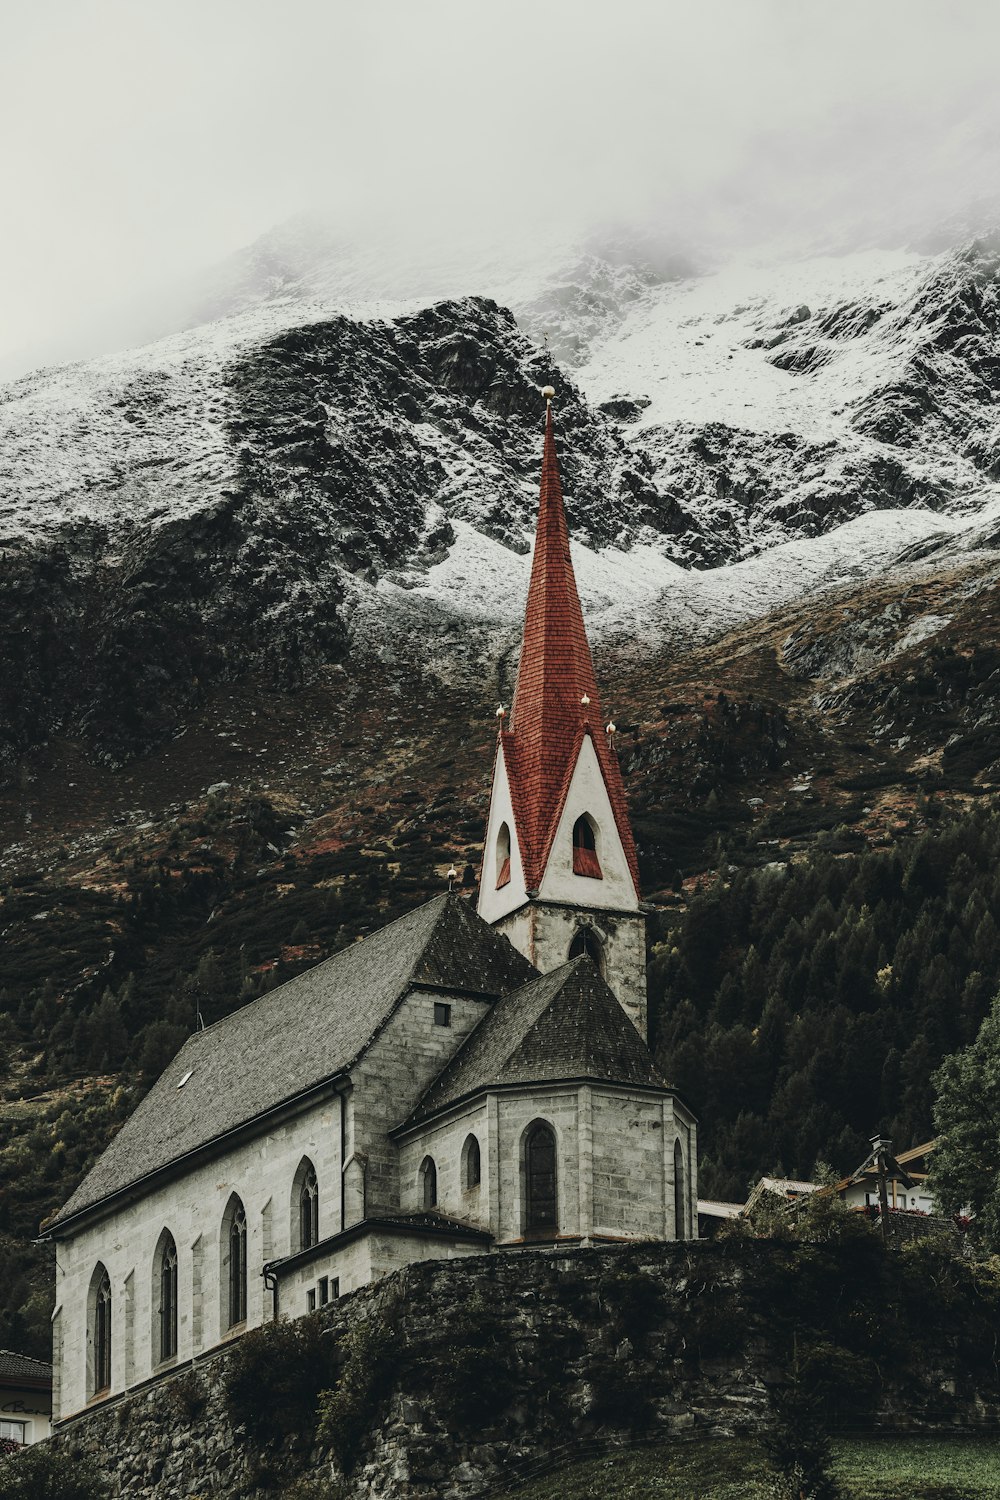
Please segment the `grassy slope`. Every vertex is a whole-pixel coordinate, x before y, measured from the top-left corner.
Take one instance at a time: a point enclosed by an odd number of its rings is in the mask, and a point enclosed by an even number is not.
[[[714,1439],[623,1452],[569,1466],[512,1492],[521,1500],[715,1500],[768,1500],[775,1495],[764,1458],[754,1443],[738,1439]],[[835,1470],[846,1500],[976,1500],[1000,1496],[1000,1456],[996,1442],[976,1439],[933,1439],[904,1436],[884,1439],[844,1439],[835,1443]]]

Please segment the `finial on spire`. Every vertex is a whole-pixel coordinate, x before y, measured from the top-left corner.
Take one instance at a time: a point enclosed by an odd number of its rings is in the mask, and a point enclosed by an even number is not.
[[[545,398],[547,406],[549,406],[554,398],[556,393],[554,387],[548,385],[541,389],[541,395]]]
[[[448,887],[448,891],[452,892],[457,876],[457,870],[453,864],[447,872]]]
[[[497,708],[495,712],[495,717],[501,721],[506,717],[506,709],[502,702]]]
[[[585,708],[589,707],[591,700],[588,694],[585,691],[580,700],[582,706]]]
[[[617,732],[617,727],[613,721],[609,721],[606,727],[606,733],[611,741],[614,736]]]

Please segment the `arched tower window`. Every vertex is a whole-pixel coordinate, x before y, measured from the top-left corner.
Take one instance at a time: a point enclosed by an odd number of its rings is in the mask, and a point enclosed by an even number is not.
[[[573,870],[574,874],[597,879],[603,878],[597,852],[596,825],[588,814],[583,814],[575,822],[573,828]]]
[[[684,1153],[679,1138],[675,1141],[674,1154],[674,1202],[675,1238],[682,1239],[687,1238],[687,1207],[685,1185]]]
[[[525,1196],[525,1230],[530,1233],[556,1233],[558,1226],[556,1172],[556,1140],[554,1130],[546,1122],[537,1122],[530,1127],[525,1137],[524,1152]]]
[[[156,1338],[159,1362],[176,1356],[178,1344],[178,1265],[176,1245],[172,1235],[164,1230],[155,1260],[155,1283],[154,1290],[158,1298],[158,1312]]]
[[[470,1134],[466,1139],[463,1149],[462,1159],[463,1163],[462,1179],[464,1188],[468,1191],[479,1186],[481,1181],[481,1151],[478,1139],[474,1134]]]
[[[319,1241],[319,1200],[317,1175],[311,1161],[304,1157],[296,1173],[293,1194],[293,1211],[297,1218],[298,1249],[307,1249]]]
[[[511,842],[510,829],[507,822],[503,822],[498,832],[496,844],[496,888],[499,889],[510,883],[511,875]]]
[[[427,1211],[436,1208],[438,1199],[437,1192],[437,1175],[435,1162],[432,1157],[426,1156],[422,1164],[420,1170],[421,1203],[423,1210]]]
[[[92,1276],[89,1312],[90,1395],[97,1396],[110,1389],[111,1381],[112,1332],[112,1303],[110,1278],[106,1268],[99,1263]]]
[[[583,924],[576,932],[571,942],[568,957],[572,958],[585,954],[589,956],[594,961],[602,975],[605,973],[605,959],[604,946],[599,936],[592,927]]]
[[[223,1220],[222,1247],[223,1283],[225,1299],[224,1306],[224,1322],[227,1327],[232,1328],[247,1321],[247,1224],[244,1206],[238,1196],[232,1195]]]

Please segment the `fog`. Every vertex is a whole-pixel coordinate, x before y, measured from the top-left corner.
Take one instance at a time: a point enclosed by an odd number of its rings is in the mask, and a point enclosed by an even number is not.
[[[943,220],[975,225],[995,217],[1000,187],[1000,99],[994,77],[1000,46],[1000,7],[992,0],[656,0],[502,0],[169,0],[35,0],[33,7],[6,6],[0,22],[0,205],[0,370],[7,373],[140,340],[170,323],[184,285],[276,224],[309,209],[373,248],[452,236],[529,248],[535,238],[627,223],[716,256],[767,240],[830,246],[927,236]]]

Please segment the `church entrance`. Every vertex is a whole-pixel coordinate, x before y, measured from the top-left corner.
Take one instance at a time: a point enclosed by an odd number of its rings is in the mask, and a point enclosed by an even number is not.
[[[537,1123],[529,1132],[525,1146],[526,1204],[526,1232],[530,1234],[556,1233],[558,1228],[556,1180],[556,1143],[554,1131],[547,1124]]]

